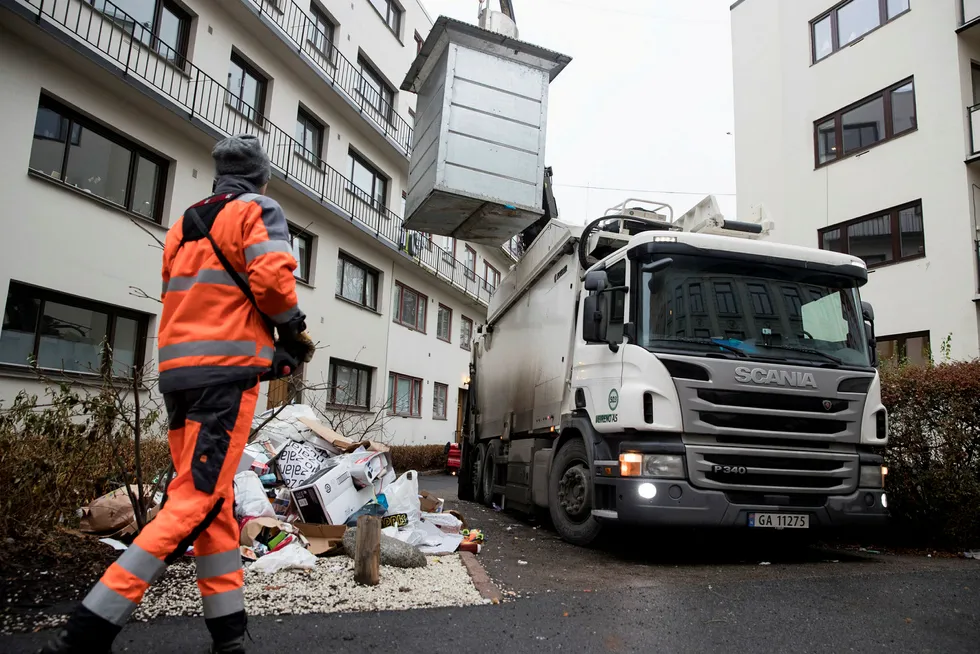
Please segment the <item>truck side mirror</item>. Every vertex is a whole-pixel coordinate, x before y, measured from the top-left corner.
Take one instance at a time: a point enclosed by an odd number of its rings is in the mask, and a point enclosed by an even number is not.
[[[606,294],[597,293],[584,297],[583,308],[583,338],[588,343],[605,343],[607,338],[608,317]]]
[[[595,293],[600,293],[608,287],[608,273],[604,270],[596,270],[586,273],[584,284],[585,290]]]
[[[878,365],[878,360],[876,340],[874,323],[875,322],[874,310],[870,302],[862,301],[862,316],[868,331],[868,346],[870,350],[871,359],[871,363],[874,367]]]

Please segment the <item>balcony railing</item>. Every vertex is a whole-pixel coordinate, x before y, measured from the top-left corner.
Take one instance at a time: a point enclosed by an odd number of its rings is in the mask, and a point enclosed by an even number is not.
[[[411,152],[412,128],[362,75],[359,69],[347,59],[341,53],[302,8],[291,0],[243,0],[259,9],[259,15],[270,19],[288,39],[308,57],[310,62],[333,82],[333,88],[340,90],[355,104],[359,107],[363,116],[377,125],[397,146],[407,157]]]
[[[968,25],[980,19],[980,0],[962,0],[961,5],[963,21],[962,25]]]
[[[980,104],[968,108],[970,131],[971,138],[970,147],[970,158],[980,156]]]
[[[243,102],[228,89],[190,62],[179,68],[169,61],[184,61],[174,51],[154,37],[142,26],[108,0],[95,8],[85,0],[15,0],[19,6],[30,9],[39,24],[45,19],[79,44],[84,44],[92,54],[113,65],[127,78],[146,85],[157,92],[159,101],[184,114],[192,123],[198,121],[211,130],[224,135],[247,133],[257,136],[263,144],[275,169],[281,176],[317,198],[322,205],[363,228],[394,249],[404,252],[421,267],[486,306],[490,298],[482,278],[466,275],[463,263],[433,243],[418,248],[413,233],[403,228],[402,219],[385,207],[366,200],[351,180],[321,161],[312,161],[297,153],[303,148],[292,136]]]

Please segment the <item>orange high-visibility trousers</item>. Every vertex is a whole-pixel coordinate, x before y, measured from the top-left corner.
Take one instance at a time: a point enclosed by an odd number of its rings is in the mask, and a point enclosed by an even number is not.
[[[258,378],[173,393],[164,396],[170,422],[169,443],[177,475],[171,483],[161,510],[136,538],[131,546],[108,569],[82,603],[86,608],[114,625],[121,626],[128,620],[150,585],[193,544],[204,615],[209,628],[217,643],[242,635],[245,627],[243,576],[239,546],[240,531],[233,513],[234,498],[233,480],[248,438],[259,390]]]

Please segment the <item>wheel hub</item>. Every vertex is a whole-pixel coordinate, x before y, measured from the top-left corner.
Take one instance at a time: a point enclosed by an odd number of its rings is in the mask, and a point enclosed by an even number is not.
[[[582,464],[576,464],[566,470],[559,482],[558,491],[559,505],[568,516],[580,520],[590,507],[589,494],[588,490],[589,486],[587,472]]]

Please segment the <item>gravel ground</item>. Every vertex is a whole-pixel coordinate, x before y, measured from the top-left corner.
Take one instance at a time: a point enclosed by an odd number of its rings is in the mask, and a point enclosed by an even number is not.
[[[458,555],[428,558],[428,564],[425,568],[403,569],[384,566],[381,570],[381,583],[375,587],[360,586],[353,581],[353,562],[345,557],[321,558],[313,571],[282,571],[271,575],[245,570],[245,600],[249,615],[275,615],[394,610],[430,607],[467,606],[487,603],[475,589]],[[178,562],[171,566],[165,576],[149,590],[134,618],[143,621],[163,616],[201,616],[201,607],[193,562]]]

